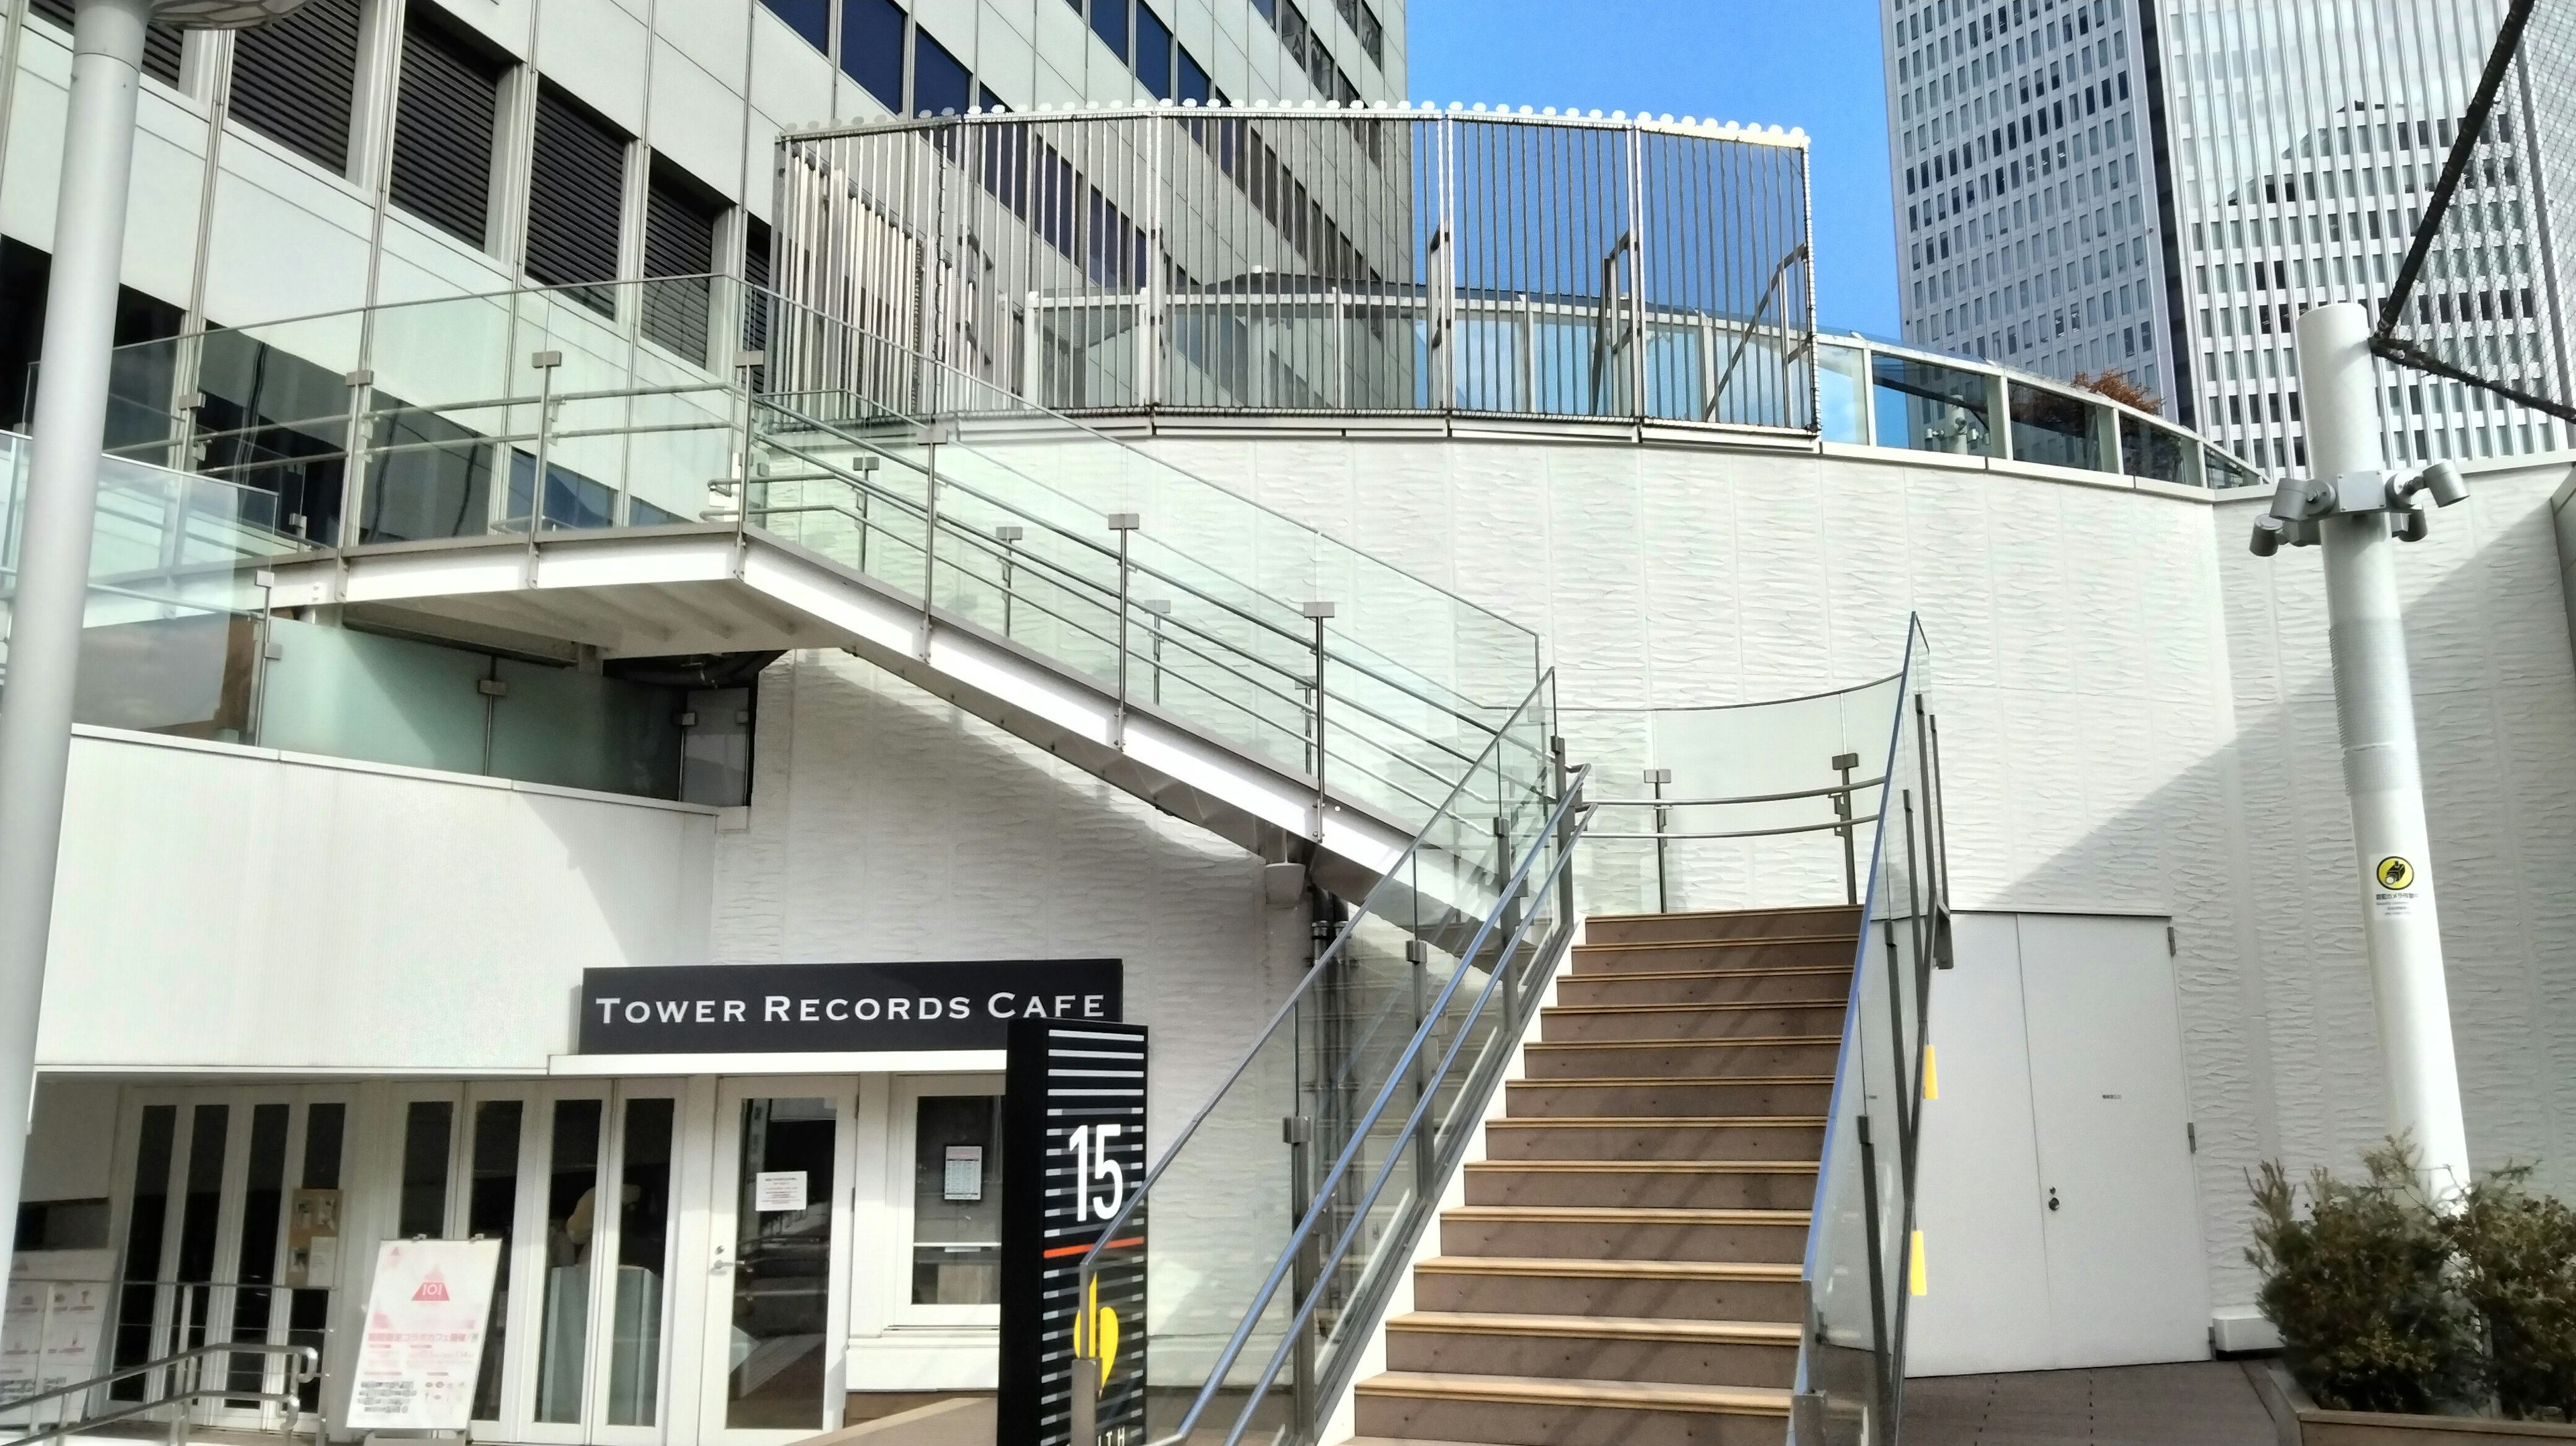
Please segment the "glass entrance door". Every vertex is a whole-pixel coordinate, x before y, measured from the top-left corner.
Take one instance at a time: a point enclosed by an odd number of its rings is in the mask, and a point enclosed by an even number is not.
[[[407,1100],[398,1107],[402,1129],[399,1234],[500,1239],[502,1246],[471,1432],[476,1439],[583,1446],[649,1446],[663,1439],[661,1409],[666,1368],[664,1282],[669,1278],[677,1096],[673,1084],[481,1085]]]
[[[231,1341],[325,1346],[333,1291],[340,1283],[341,1168],[350,1105],[341,1090],[262,1087],[134,1091],[126,1099],[124,1138],[133,1142],[123,1163],[124,1233],[109,1364],[121,1368],[194,1347]],[[282,1391],[285,1372],[280,1358],[242,1354],[207,1367],[201,1379],[246,1393],[201,1406],[195,1418],[204,1424],[250,1428],[271,1424],[279,1412],[248,1394]],[[150,1384],[136,1376],[110,1389],[117,1399],[142,1399]],[[299,1391],[305,1409],[319,1405],[310,1382]]]
[[[836,1427],[841,1417],[849,1242],[848,1201],[855,1100],[849,1081],[729,1081],[719,1093],[716,1148],[719,1165],[713,1215],[715,1289],[708,1314],[704,1437],[745,1446],[773,1446]]]

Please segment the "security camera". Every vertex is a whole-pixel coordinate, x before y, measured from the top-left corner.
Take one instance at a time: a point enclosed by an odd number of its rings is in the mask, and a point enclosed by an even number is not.
[[[2392,534],[2399,541],[2412,543],[2424,540],[2429,532],[2428,517],[2422,510],[2410,508],[2390,513]]]
[[[2427,467],[2420,480],[2421,486],[2430,492],[2437,505],[2445,508],[2467,499],[2468,490],[2465,478],[2453,464],[2447,461],[2438,461]]]
[[[2281,545],[2283,524],[2280,519],[2267,515],[2256,519],[2253,525],[2249,546],[2253,555],[2267,558],[2275,555]]]

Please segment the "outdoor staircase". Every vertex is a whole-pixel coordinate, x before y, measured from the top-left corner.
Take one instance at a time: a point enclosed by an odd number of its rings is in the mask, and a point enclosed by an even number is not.
[[[1465,1206],[1442,1212],[1439,1255],[1415,1267],[1413,1311],[1386,1323],[1386,1372],[1356,1385],[1356,1446],[1401,1442],[1488,1443],[1493,1446],[1773,1446],[1785,1436],[1803,1312],[1801,1269],[1855,952],[1859,910],[1832,908],[1592,917],[1506,1095],[1506,1115],[1486,1124],[1486,1158],[1465,1165]]]

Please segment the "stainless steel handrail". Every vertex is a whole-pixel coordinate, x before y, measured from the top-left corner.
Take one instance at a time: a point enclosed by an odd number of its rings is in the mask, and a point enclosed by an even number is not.
[[[1415,1103],[1393,1143],[1384,1144],[1377,1174],[1313,1277],[1327,1281],[1372,1219],[1369,1213],[1398,1169],[1408,1164],[1428,1112],[1439,1099],[1475,1021],[1493,997],[1538,913],[1524,910],[1464,1019],[1444,1031],[1447,1007],[1470,972],[1463,964],[1480,956],[1497,923],[1494,914],[1484,920],[1436,999],[1425,1006],[1423,1021],[1399,1057],[1386,1069],[1386,1081],[1312,1198],[1329,1199],[1349,1173],[1400,1087],[1417,1079],[1414,1066],[1428,1044],[1447,1032],[1448,1046],[1433,1074],[1420,1079]],[[1188,1441],[1206,1406],[1224,1386],[1228,1375],[1325,1211],[1307,1208],[1263,1286],[1209,1371],[1207,1382],[1173,1433],[1152,1446]],[[1498,897],[1505,902],[1519,897],[1542,849],[1554,844],[1557,857],[1536,892],[1543,895],[1570,864],[1586,813],[1577,806],[1592,764],[1576,767],[1562,798]],[[1296,1309],[1259,1380],[1246,1392],[1245,1407],[1224,1440],[1227,1446],[1239,1441],[1324,1296],[1317,1289]],[[1544,998],[1544,979],[1519,995],[1524,1012]]]
[[[198,1346],[61,1387],[13,1399],[0,1408],[13,1413],[53,1399],[81,1397],[114,1383],[190,1364],[190,1387],[74,1421],[61,1423],[9,1441],[6,1446],[25,1446],[78,1434],[167,1407],[211,1399],[257,1401],[280,1406],[285,1416],[278,1434],[291,1434],[304,1409],[295,1391],[277,1392],[202,1384],[202,1362],[208,1358],[243,1355],[282,1356],[301,1365],[288,1371],[286,1385],[299,1386],[319,1379],[320,1354],[313,1346],[255,1342],[226,1342]],[[190,1413],[183,1409],[173,1417],[168,1438],[172,1446],[184,1446]],[[316,1416],[318,1446],[320,1417]]]
[[[1380,892],[1401,874],[1400,862],[1342,927],[1239,1058],[1224,1080],[1210,1093],[1100,1233],[1100,1241],[1082,1259],[1078,1273],[1076,1299],[1084,1299],[1097,1272],[1100,1253],[1134,1215],[1164,1173],[1276,1035],[1343,958],[1361,920],[1369,916]],[[1552,684],[1553,670],[1541,677],[1489,743],[1486,756],[1492,756],[1504,737]],[[1420,850],[1466,786],[1463,777],[1433,816],[1409,842],[1401,858],[1410,858]]]

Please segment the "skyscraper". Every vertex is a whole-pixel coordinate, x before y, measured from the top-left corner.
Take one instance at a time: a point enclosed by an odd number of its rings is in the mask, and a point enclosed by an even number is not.
[[[2055,374],[2118,372],[2212,437],[2266,470],[2306,464],[2289,328],[2298,311],[2330,300],[2383,300],[2452,143],[2504,8],[2501,0],[2047,0],[1892,0],[1885,17],[1904,326],[1908,340]],[[2381,413],[2392,458],[2486,456],[2549,449],[2562,440],[2554,423],[2471,389],[2388,367]],[[2478,180],[2475,198],[2497,207],[2481,269],[2449,289],[2468,289],[2489,346],[2503,362],[2543,345],[2557,269],[2517,221],[2524,175],[2511,166]]]

